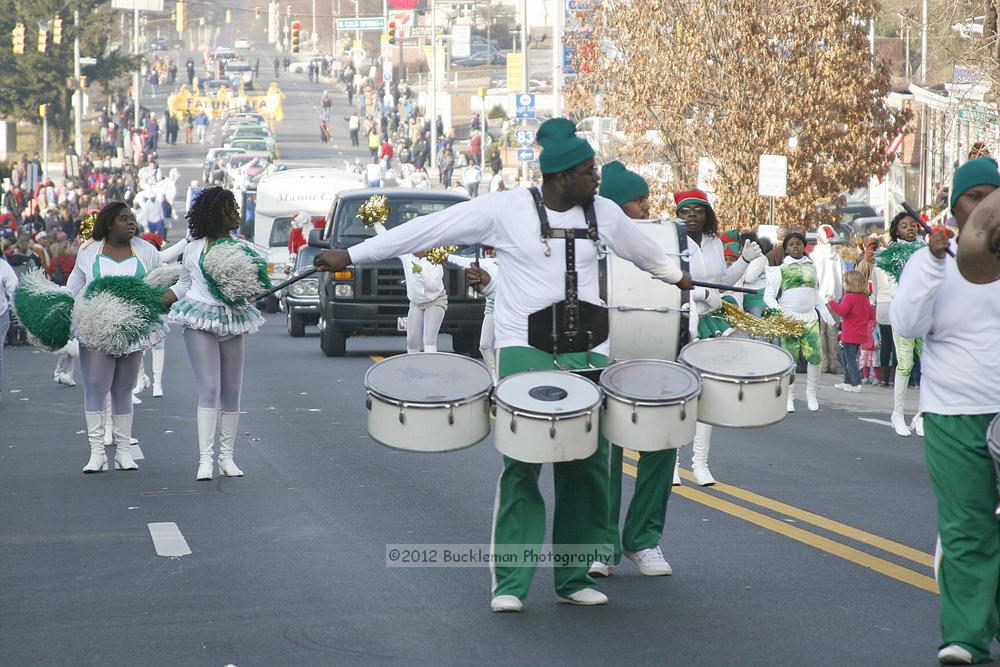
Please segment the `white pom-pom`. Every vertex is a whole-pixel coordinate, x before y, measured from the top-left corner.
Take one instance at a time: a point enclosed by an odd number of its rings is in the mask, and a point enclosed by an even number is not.
[[[163,264],[150,272],[142,280],[147,284],[155,287],[166,288],[172,287],[179,279],[182,266],[178,263],[171,263],[167,264]]]
[[[141,312],[137,306],[109,292],[101,292],[89,298],[77,299],[73,312],[73,319],[79,343],[86,347],[115,357],[122,356],[131,345],[141,337],[144,325]]]
[[[49,279],[41,268],[34,268],[24,273],[19,280],[19,287],[24,290],[36,295],[47,293],[57,293],[64,290]]]
[[[258,268],[240,243],[224,243],[213,247],[203,258],[203,267],[215,282],[222,293],[232,301],[237,301],[255,296],[267,288],[258,278]]]

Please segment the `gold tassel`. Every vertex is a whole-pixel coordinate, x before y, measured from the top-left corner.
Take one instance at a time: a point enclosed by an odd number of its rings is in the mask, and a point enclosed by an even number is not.
[[[733,328],[756,337],[776,337],[797,338],[803,336],[804,326],[803,322],[781,315],[767,316],[758,318],[744,311],[733,303],[723,300],[723,315]]]
[[[96,212],[91,212],[82,220],[79,227],[78,236],[81,241],[91,240],[98,215]]]
[[[384,195],[373,195],[360,207],[357,216],[366,226],[370,228],[379,223],[384,223],[390,217],[391,209],[388,204],[388,198]]]
[[[428,260],[433,264],[442,265],[447,263],[449,255],[457,251],[458,247],[459,246],[454,245],[450,246],[443,246],[431,249],[425,255]]]

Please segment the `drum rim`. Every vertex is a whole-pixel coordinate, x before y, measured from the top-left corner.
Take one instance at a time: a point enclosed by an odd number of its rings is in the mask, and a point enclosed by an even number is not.
[[[703,371],[688,360],[684,358],[684,351],[691,347],[703,343],[709,343],[717,339],[701,339],[689,342],[677,353],[677,362],[693,370],[703,378],[711,379],[741,384],[749,384],[748,380],[764,382],[783,378],[793,373],[795,368],[795,362],[790,353],[780,347],[765,342],[748,339],[731,339],[738,340],[742,343],[750,343],[758,345],[764,345],[782,352],[788,360],[788,365],[785,371],[777,374],[773,373],[742,375],[729,375],[711,371]]]
[[[411,407],[419,409],[428,409],[454,407],[458,407],[481,401],[484,397],[488,397],[493,391],[492,387],[479,394],[461,399],[456,401],[406,401],[387,396],[375,390],[366,387],[365,391],[368,396],[378,399],[386,404],[403,407]]]
[[[485,371],[490,380],[489,384],[482,391],[471,396],[463,397],[457,400],[449,401],[404,400],[390,396],[372,387],[370,380],[370,376],[379,365],[387,361],[410,356],[401,354],[389,357],[369,367],[366,371],[364,379],[364,386],[367,394],[377,397],[386,402],[393,405],[403,405],[432,407],[441,406],[458,406],[477,401],[493,392],[495,387],[492,381],[492,376],[484,364],[468,357],[452,353],[434,352],[430,353],[421,353],[421,355],[434,355],[444,357],[451,357],[463,359],[463,363],[474,363]]]
[[[630,405],[654,407],[659,406],[669,406],[687,403],[699,397],[703,391],[703,383],[702,376],[696,371],[690,367],[680,363],[659,359],[632,359],[618,362],[605,368],[605,372],[616,366],[638,363],[646,363],[651,362],[660,365],[666,364],[676,366],[693,374],[698,381],[697,388],[688,394],[683,396],[669,398],[662,401],[655,401],[643,398],[633,398],[608,388],[603,381],[605,373],[601,374],[600,390],[608,397]]]
[[[500,379],[493,389],[493,402],[498,406],[502,407],[512,414],[547,421],[573,418],[593,413],[598,410],[603,402],[603,393],[601,387],[586,377],[568,370],[544,369],[531,369],[512,374]],[[499,397],[499,387],[507,380],[528,373],[536,372],[553,373],[575,377],[591,385],[596,391],[598,396],[596,401],[587,408],[569,412],[558,413],[558,415],[516,408]]]

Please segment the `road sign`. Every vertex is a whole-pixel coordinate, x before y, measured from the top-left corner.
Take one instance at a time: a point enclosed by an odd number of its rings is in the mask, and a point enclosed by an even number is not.
[[[359,18],[343,18],[337,19],[336,25],[337,29],[342,31],[357,30],[377,30],[382,31],[385,27],[385,21],[384,17],[363,17]]]
[[[519,93],[516,102],[516,111],[515,115],[516,119],[523,119],[532,120],[536,119],[535,95],[527,93]]]
[[[520,129],[515,132],[516,139],[519,145],[527,147],[534,144],[535,136],[535,131],[531,129]]]
[[[708,157],[700,157],[698,163],[697,187],[707,193],[714,193],[718,169],[715,161]]]
[[[534,148],[517,148],[517,161],[522,162],[530,162],[535,160],[535,155]]]
[[[382,77],[384,82],[391,82],[393,74],[391,69],[387,69],[383,71]]]
[[[471,55],[471,25],[453,25],[452,30],[451,53],[453,58],[464,58]]]
[[[758,186],[760,195],[770,197],[785,197],[787,193],[787,157],[782,155],[761,155],[759,159]]]
[[[420,37],[428,37],[432,36],[433,32],[430,26],[413,26],[409,28],[408,35],[413,38]]]
[[[163,0],[112,0],[112,9],[119,9],[162,12],[164,3]]]

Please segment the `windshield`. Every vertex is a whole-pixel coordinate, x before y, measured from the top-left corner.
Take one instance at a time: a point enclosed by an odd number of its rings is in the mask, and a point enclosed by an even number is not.
[[[289,241],[292,224],[292,217],[277,217],[273,221],[269,242],[269,247],[287,247]]]
[[[238,144],[234,142],[234,147],[238,147],[250,151],[254,151],[267,152],[267,146],[265,142],[261,141],[240,141]]]
[[[299,249],[296,257],[295,270],[298,271],[312,266],[314,257],[319,253],[320,249],[305,245],[300,248]]]
[[[339,207],[339,215],[336,227],[336,236],[335,241],[336,245],[351,246],[375,235],[375,230],[366,227],[362,221],[357,217],[357,212],[366,200],[362,199],[352,199]],[[443,210],[459,202],[454,200],[420,200],[390,199],[391,214],[384,227],[390,229],[417,217],[426,215]]]
[[[228,167],[239,167],[249,162],[255,158],[255,156],[249,155],[238,154],[230,158],[228,162]]]
[[[250,71],[251,67],[247,64],[243,63],[230,63],[226,65],[226,71],[236,71],[243,72]]]

